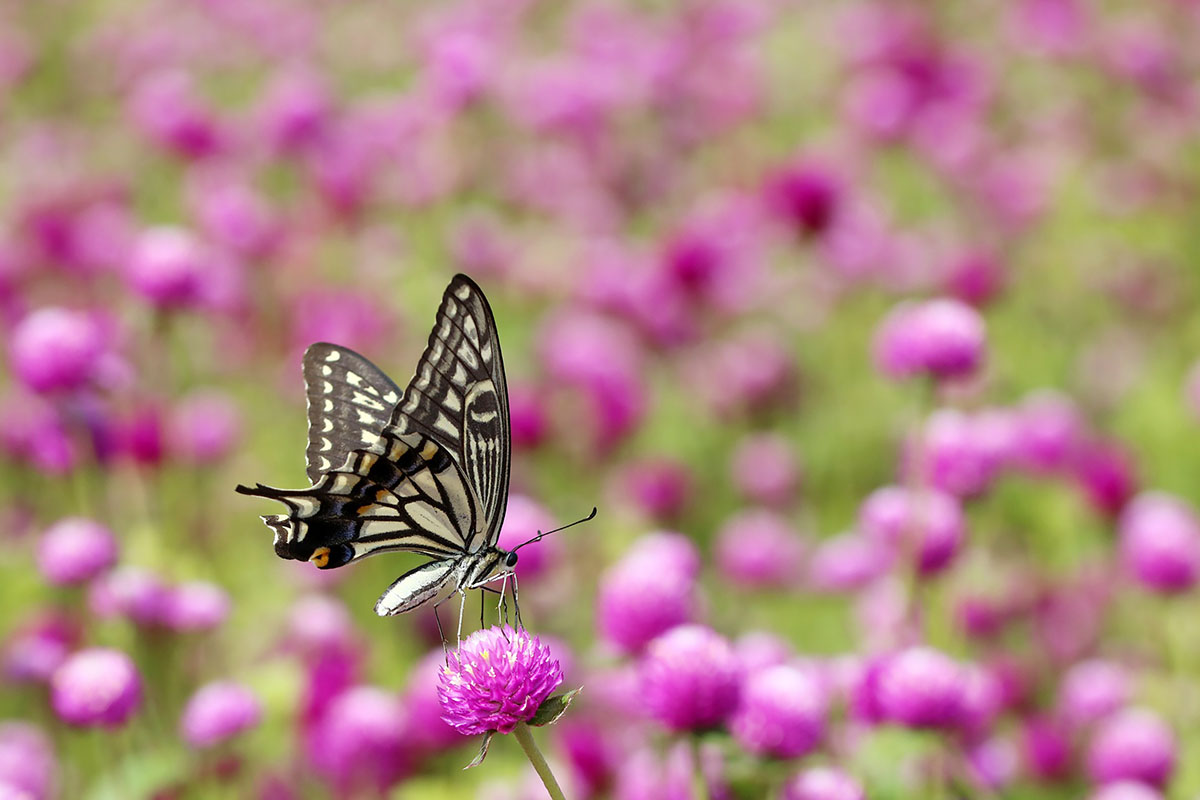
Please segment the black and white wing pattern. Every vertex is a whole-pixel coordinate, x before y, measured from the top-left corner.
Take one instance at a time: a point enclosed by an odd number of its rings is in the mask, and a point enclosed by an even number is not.
[[[492,311],[480,287],[467,276],[459,274],[454,277],[443,296],[429,340],[415,373],[391,419],[391,426],[402,434],[417,432],[430,437],[452,452],[482,504],[485,542],[468,542],[472,550],[482,545],[494,545],[506,510],[510,468],[511,446],[507,387],[499,339]]]
[[[452,562],[494,545],[504,516],[509,476],[510,438],[506,382],[492,311],[478,286],[466,276],[457,275],[444,293],[434,328],[413,380],[400,398],[394,385],[378,368],[353,351],[327,344],[314,345],[306,354],[304,366],[309,402],[309,476],[313,486],[303,490],[282,490],[262,485],[237,487],[240,493],[279,500],[289,513],[263,516],[264,522],[274,531],[276,552],[279,557],[311,561],[321,568],[334,568],[377,552],[401,549]],[[391,413],[386,422],[378,424],[383,409]]]
[[[389,420],[401,396],[400,388],[377,367],[364,357],[348,348],[322,342],[311,345],[303,356],[303,372],[306,390],[308,425],[308,446],[306,452],[306,471],[311,483],[315,485],[326,471],[343,466],[351,452],[374,444],[378,436]]]

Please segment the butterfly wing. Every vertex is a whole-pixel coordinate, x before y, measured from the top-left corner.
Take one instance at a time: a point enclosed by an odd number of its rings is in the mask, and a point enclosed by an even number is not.
[[[263,516],[264,522],[274,531],[276,554],[284,559],[311,560],[320,556],[319,567],[334,568],[378,552],[400,549],[444,559],[457,559],[466,553],[472,532],[477,529],[481,511],[460,470],[445,449],[420,433],[400,435],[386,428],[369,448],[352,451],[342,468],[327,471],[307,490],[284,490],[266,486],[238,487],[239,493],[276,499],[285,505],[289,513]]]
[[[306,451],[306,473],[314,486],[328,470],[343,467],[350,452],[372,446],[388,421],[401,395],[401,390],[392,380],[366,358],[348,348],[323,342],[311,345],[303,356],[303,372],[306,389],[308,424],[308,445]]]
[[[389,425],[401,434],[419,432],[452,452],[482,508],[484,542],[468,538],[468,549],[494,545],[504,516],[508,492],[511,445],[507,388],[499,339],[492,310],[480,287],[468,277],[459,273],[445,290],[426,349],[399,405],[394,409]]]

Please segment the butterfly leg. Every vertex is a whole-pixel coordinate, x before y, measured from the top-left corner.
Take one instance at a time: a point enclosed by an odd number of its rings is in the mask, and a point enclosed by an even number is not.
[[[438,613],[438,607],[444,602],[444,598],[433,605],[433,613],[435,618],[435,622],[441,641],[445,657],[448,662],[448,646],[440,620]]]
[[[508,573],[503,573],[502,578],[502,584],[500,590],[500,595],[497,608],[498,619],[502,620],[502,624],[506,627],[508,623],[507,612],[506,594]]]
[[[460,596],[460,611],[458,629],[458,641],[461,645],[461,635],[465,610],[466,594],[464,589],[460,588],[458,592]]]
[[[518,581],[515,571],[513,574],[513,587],[512,592],[514,611],[515,622],[518,629],[524,629],[523,621],[520,614]]]

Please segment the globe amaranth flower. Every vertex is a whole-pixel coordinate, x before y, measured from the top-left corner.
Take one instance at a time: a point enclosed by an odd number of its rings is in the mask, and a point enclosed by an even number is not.
[[[886,718],[911,728],[945,728],[959,722],[963,710],[967,676],[963,667],[947,655],[928,647],[911,647],[892,656],[884,663],[878,679],[877,690],[879,706]]]
[[[1126,508],[1119,519],[1120,555],[1125,569],[1147,588],[1164,593],[1185,591],[1193,586],[1200,577],[1200,522],[1194,509],[1182,499],[1162,492],[1147,492],[1137,496]]]
[[[682,625],[671,630],[652,641],[646,650],[640,668],[643,695],[649,711],[658,721],[675,730],[703,729],[720,724],[736,709],[740,695],[741,672],[736,654],[729,642],[710,628],[700,625]]]
[[[48,800],[56,795],[55,786],[58,768],[51,741],[40,729],[31,724],[21,721],[1,721],[0,726],[0,798],[10,798],[25,800]]]
[[[361,796],[353,792],[371,788],[379,792],[386,790],[410,772],[413,766],[408,739],[410,724],[401,700],[392,692],[374,686],[359,686],[338,692],[306,734],[306,748],[313,768],[341,791],[338,796]]]
[[[1160,717],[1152,711],[1134,708],[1125,710],[1104,720],[1097,729],[1088,747],[1086,761],[1088,774],[1098,785],[1128,780],[1138,781],[1160,789],[1167,783],[1175,768],[1177,749],[1174,733]]]
[[[912,553],[920,572],[925,575],[934,574],[949,566],[959,550],[965,535],[964,515],[958,499],[944,492],[933,489],[914,491],[904,488],[891,486],[876,490],[864,502],[859,511],[859,523],[862,533],[880,546],[902,553]]]
[[[446,722],[465,736],[493,731],[509,733],[520,723],[532,719],[542,703],[563,681],[562,668],[548,647],[525,631],[494,627],[475,632],[450,653],[441,673],[438,695]]]
[[[262,706],[255,694],[247,688],[239,684],[230,682],[216,682],[203,686],[189,700],[184,710],[180,724],[181,735],[192,747],[203,748],[220,743],[256,726],[262,717]]]
[[[125,654],[114,649],[95,648],[77,652],[66,660],[55,672],[51,679],[52,706],[60,718],[73,725],[116,727],[126,722],[138,710],[142,700],[142,685],[141,678],[133,661]]]
[[[811,751],[820,741],[824,734],[828,703],[826,690],[810,672],[791,665],[778,665],[750,674],[742,685],[740,705],[730,721],[730,729],[739,744],[752,754],[788,758],[799,757]]]
[[[784,507],[797,497],[802,478],[801,469],[789,443],[784,437],[771,434],[758,434],[745,437],[739,445],[730,463],[730,479],[741,495],[752,502],[774,507]]]
[[[1063,720],[1075,727],[1087,726],[1123,708],[1132,699],[1133,687],[1130,676],[1125,668],[1116,663],[1099,659],[1093,659],[1076,663],[1065,673],[1059,686],[1057,701],[1057,709]]]
[[[786,586],[796,582],[800,576],[800,563],[804,549],[804,544],[798,533],[784,516],[766,510],[752,509],[738,513],[725,522],[718,534],[716,549],[717,562],[722,573],[733,582],[750,587]]]
[[[974,373],[985,357],[986,333],[983,318],[975,309],[957,300],[941,298],[917,303],[905,303],[893,309],[877,330],[874,344],[876,364],[889,377],[902,378],[925,372],[937,378],[958,378]]]
[[[117,544],[110,530],[96,521],[81,517],[70,517],[60,520],[46,530],[37,545],[37,562],[42,575],[52,584],[60,585],[77,584],[87,581],[108,569],[116,562],[118,553]]]
[[[35,392],[70,391],[84,386],[95,376],[100,358],[105,348],[105,341],[101,327],[94,316],[86,312],[48,306],[33,312],[22,319],[12,331],[9,345],[12,369],[17,378]]]
[[[784,800],[865,800],[864,790],[857,780],[840,769],[829,767],[813,767],[802,771],[793,777],[786,785],[784,791]]]
[[[685,548],[667,535],[659,534],[651,544],[647,539],[635,546],[628,555],[601,575],[597,604],[598,626],[603,638],[625,651],[632,653],[640,651],[655,637],[676,626],[693,620],[696,615],[697,597],[696,578],[691,559],[694,548]]]

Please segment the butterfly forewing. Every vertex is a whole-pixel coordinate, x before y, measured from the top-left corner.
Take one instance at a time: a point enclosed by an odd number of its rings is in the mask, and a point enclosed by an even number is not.
[[[429,341],[400,405],[393,412],[391,426],[401,433],[420,431],[454,452],[481,504],[488,546],[494,544],[504,515],[510,468],[510,435],[506,381],[498,336],[492,311],[480,288],[470,278],[457,274],[444,293]]]
[[[323,473],[343,466],[351,452],[371,446],[390,418],[401,396],[399,387],[370,361],[350,349],[327,343],[316,343],[309,347],[303,358],[303,371],[306,389],[308,422],[308,444],[306,452],[306,471],[311,483],[316,484]]]

